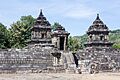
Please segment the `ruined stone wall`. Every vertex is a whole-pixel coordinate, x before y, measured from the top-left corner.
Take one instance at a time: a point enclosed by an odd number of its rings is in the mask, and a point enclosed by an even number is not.
[[[0,72],[8,71],[9,72],[13,71],[14,72],[22,70],[20,71],[34,70],[38,70],[36,69],[40,70],[49,69],[47,68],[52,67],[53,63],[53,57],[50,53],[50,50],[48,49],[37,48],[34,48],[30,49],[15,49],[1,50],[0,53]]]
[[[110,49],[105,49],[107,50],[98,51],[94,50],[96,51],[90,50],[92,51],[82,50],[77,52],[77,56],[78,54],[80,58],[79,59],[78,64],[79,62],[79,67],[84,68],[86,69],[84,70],[88,70],[89,69],[91,64],[99,65],[99,70],[102,71],[109,71],[107,70],[112,71],[114,69],[118,70],[119,72],[120,66],[120,50]]]

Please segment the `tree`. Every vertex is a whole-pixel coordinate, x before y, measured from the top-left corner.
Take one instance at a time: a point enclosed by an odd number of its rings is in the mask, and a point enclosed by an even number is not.
[[[114,43],[112,47],[115,49],[120,49],[120,42],[115,42],[117,43]]]
[[[9,29],[11,41],[10,40],[11,44],[11,47],[16,48],[22,48],[26,46],[27,44],[27,40],[29,40],[31,36],[31,30],[30,30],[34,23],[35,19],[31,16],[30,15],[28,16],[22,16],[18,22],[17,20],[17,22],[12,24],[10,29]]]
[[[6,27],[1,23],[0,24],[0,48],[4,49],[5,48],[9,48],[10,47],[9,38],[9,33]]]
[[[115,43],[112,47],[115,49],[120,49],[120,43]]]
[[[68,40],[68,48],[72,51],[76,51],[80,49],[81,47],[80,43],[78,39],[70,36]]]
[[[56,22],[52,25],[52,30],[54,31],[59,25],[60,27],[60,24]]]
[[[110,40],[110,41],[115,42],[112,47],[116,49],[120,49],[120,29],[115,30],[111,31],[109,36]]]

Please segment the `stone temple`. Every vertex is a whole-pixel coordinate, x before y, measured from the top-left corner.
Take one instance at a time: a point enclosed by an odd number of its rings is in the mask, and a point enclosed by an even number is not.
[[[99,49],[103,49],[110,48],[113,44],[113,43],[109,41],[109,37],[107,36],[109,36],[109,32],[110,32],[108,28],[103,22],[103,21],[100,20],[99,15],[100,14],[97,14],[97,18],[96,19],[93,23],[89,28],[87,32],[88,37],[88,39],[89,37],[88,42],[85,43],[85,46],[89,49],[93,49],[94,48]]]
[[[92,73],[100,71],[105,71],[109,70],[110,71],[119,69],[120,65],[120,50],[116,50],[112,48],[113,42],[110,42],[109,39],[109,34],[110,30],[109,29],[103,22],[99,17],[99,14],[97,14],[97,17],[93,23],[88,29],[87,33],[88,37],[88,41],[84,44],[85,46],[85,48],[84,49],[77,52],[77,56],[78,55],[80,56],[78,57],[76,62],[77,62],[79,67],[80,65],[82,70],[83,68],[83,71],[90,71],[88,72]]]
[[[34,25],[31,29],[31,40],[28,41],[28,46],[22,49],[0,49],[0,73],[17,73],[21,72],[40,73],[47,73],[51,72],[62,73],[84,73],[82,72],[96,73],[100,71],[119,71],[120,65],[120,50],[118,50],[112,49],[113,42],[110,42],[109,39],[109,34],[110,30],[108,28],[99,17],[99,15],[97,15],[97,17],[93,23],[89,28],[87,32],[88,37],[88,41],[84,44],[85,46],[85,48],[81,50],[79,50],[73,53],[74,52],[70,51],[67,49],[68,37],[70,34],[71,33],[67,32],[63,26],[59,25],[58,26],[53,32],[51,29],[51,25],[44,15],[43,16],[42,10],[41,10],[39,15],[36,20]]]

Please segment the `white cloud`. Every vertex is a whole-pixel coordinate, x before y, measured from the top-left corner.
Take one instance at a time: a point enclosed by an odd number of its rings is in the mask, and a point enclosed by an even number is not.
[[[28,12],[38,12],[35,10],[38,10],[42,8],[43,10],[47,11],[47,13],[54,15],[58,15],[63,17],[78,18],[85,18],[90,16],[91,15],[96,13],[96,11],[89,7],[88,8],[84,2],[83,4],[83,1],[74,0],[76,1],[69,0],[71,1],[63,0],[58,1],[54,0],[46,1],[47,0],[43,1],[40,1],[36,0],[36,2],[35,2],[31,0],[30,1],[32,2],[26,2],[22,0],[21,1],[19,0],[13,0],[15,1],[12,1],[16,3],[13,5],[4,6],[4,5],[0,7],[3,7],[7,9],[8,7],[10,8],[12,9],[8,10],[10,9],[6,10],[2,10],[6,12],[7,11],[10,11],[8,12],[14,14],[18,15],[18,13],[22,14]]]
[[[97,12],[95,9],[85,6],[87,5],[83,3],[79,3],[75,2],[74,3],[72,2],[68,3],[63,1],[63,3],[57,2],[56,4],[56,2],[51,4],[51,6],[45,8],[52,14],[59,15],[59,16],[71,18],[76,18],[74,19],[79,18],[87,18],[94,14],[98,13]]]
[[[67,17],[74,18],[87,18],[94,14],[96,14],[96,11],[92,9],[85,6],[79,6],[77,7],[73,7],[66,12],[65,13],[64,15]]]

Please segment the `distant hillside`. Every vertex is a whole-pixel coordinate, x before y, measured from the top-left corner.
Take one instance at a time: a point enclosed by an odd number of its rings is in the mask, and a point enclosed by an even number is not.
[[[109,35],[110,42],[111,41],[116,43],[112,46],[115,48],[120,48],[120,29],[116,29],[118,30],[112,30]],[[87,34],[82,35],[84,36],[74,36],[74,38],[78,39],[84,48],[84,44],[87,40],[88,39]]]

